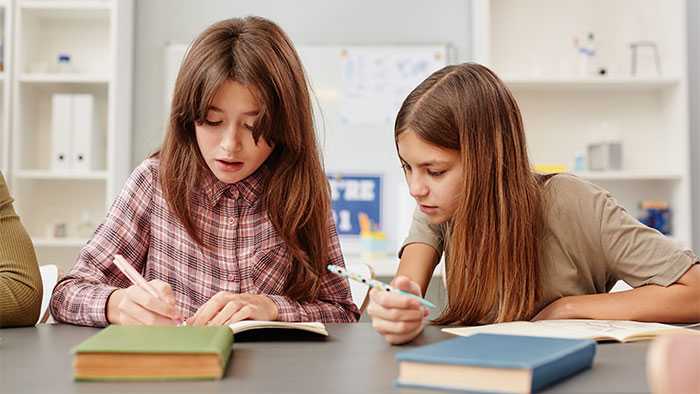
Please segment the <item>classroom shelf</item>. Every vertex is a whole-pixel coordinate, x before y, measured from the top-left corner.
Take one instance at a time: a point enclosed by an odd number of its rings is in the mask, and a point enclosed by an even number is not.
[[[533,163],[572,163],[593,144],[610,139],[622,143],[623,168],[632,170],[599,172],[589,171],[576,173],[579,177],[598,183],[612,194],[620,205],[636,215],[640,200],[667,201],[672,210],[674,235],[683,242],[692,239],[692,203],[690,189],[692,178],[689,164],[688,90],[686,0],[649,0],[640,8],[637,0],[617,0],[613,2],[542,0],[525,1],[501,0],[472,0],[473,60],[491,68],[509,87],[520,109],[527,139],[529,156]],[[596,54],[592,63],[587,63],[575,46],[573,39],[584,40],[589,33],[594,35]],[[630,42],[644,39],[656,43],[660,57],[657,63],[651,50],[633,60]],[[607,75],[594,75],[601,68],[605,68]]]
[[[676,86],[680,82],[680,78],[630,77],[610,77],[588,78],[579,78],[553,77],[549,78],[525,77],[504,77],[504,80],[509,87],[515,90],[539,90],[546,91],[550,90],[571,91],[643,91],[649,91],[660,90]]]
[[[74,238],[36,238],[32,238],[32,241],[35,247],[68,248],[79,248],[84,246],[90,239]]]
[[[607,180],[622,181],[679,181],[683,179],[682,175],[678,173],[670,172],[642,171],[584,171],[580,172],[573,172],[574,175],[589,180],[594,180],[603,181]]]
[[[28,1],[21,1],[18,6],[21,11],[30,12],[34,15],[45,18],[84,18],[88,16],[96,15],[107,18],[112,7],[111,1],[95,0],[64,0],[60,1],[54,0],[32,0]]]
[[[89,172],[69,171],[34,170],[21,170],[14,175],[19,179],[48,180],[108,180],[108,173],[105,171],[93,171]]]
[[[74,83],[97,84],[106,84],[110,81],[110,77],[107,75],[70,73],[60,74],[38,73],[25,73],[20,76],[19,81],[23,83]]]

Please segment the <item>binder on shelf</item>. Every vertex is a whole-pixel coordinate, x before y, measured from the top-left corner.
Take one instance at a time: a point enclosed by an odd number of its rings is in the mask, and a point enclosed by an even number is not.
[[[96,132],[95,109],[95,102],[93,94],[52,94],[52,152],[51,169],[55,171],[67,170],[84,171],[93,171],[99,168],[99,160],[98,155],[100,151],[99,147],[101,143]]]
[[[84,171],[97,170],[97,163],[96,159],[98,148],[98,140],[95,133],[94,96],[90,94],[74,94],[72,105],[73,133],[72,158],[72,169]]]
[[[71,131],[72,123],[72,97],[68,94],[52,94],[52,115],[51,138],[51,150],[52,154],[50,163],[52,170],[68,170],[71,166],[71,157],[72,135]]]

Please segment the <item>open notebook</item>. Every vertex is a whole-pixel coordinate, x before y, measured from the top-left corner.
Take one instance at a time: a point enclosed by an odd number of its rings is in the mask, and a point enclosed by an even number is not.
[[[687,328],[657,323],[648,323],[632,321],[614,320],[596,320],[574,319],[572,320],[544,320],[532,322],[528,321],[519,321],[478,326],[450,328],[443,329],[444,332],[461,336],[468,336],[479,333],[561,338],[586,339],[593,339],[597,341],[610,341],[629,342],[649,340],[660,334],[675,332],[681,332],[700,335],[700,331],[692,330]]]
[[[289,322],[245,320],[228,325],[234,334],[241,333],[247,331],[259,329],[271,329],[296,330],[308,332],[324,336],[328,336],[328,333],[324,324],[320,322],[297,322],[293,323]]]

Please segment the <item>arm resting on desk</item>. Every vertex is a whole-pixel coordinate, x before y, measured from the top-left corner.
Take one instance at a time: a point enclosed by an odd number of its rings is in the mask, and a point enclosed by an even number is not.
[[[572,319],[576,318],[591,319],[604,319],[629,320],[674,323],[690,323],[700,321],[700,264],[695,264],[674,283],[667,287],[656,285],[647,285],[623,292],[563,297],[544,308],[533,320],[554,319]]]

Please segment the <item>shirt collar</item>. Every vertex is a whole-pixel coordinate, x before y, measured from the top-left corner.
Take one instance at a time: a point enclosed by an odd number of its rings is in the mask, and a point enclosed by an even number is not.
[[[223,196],[227,196],[235,200],[240,198],[249,206],[253,206],[259,199],[263,191],[265,183],[269,177],[270,171],[265,163],[252,174],[242,180],[235,183],[229,184],[220,181],[209,171],[205,182],[204,189],[207,196],[212,207],[217,205]]]

